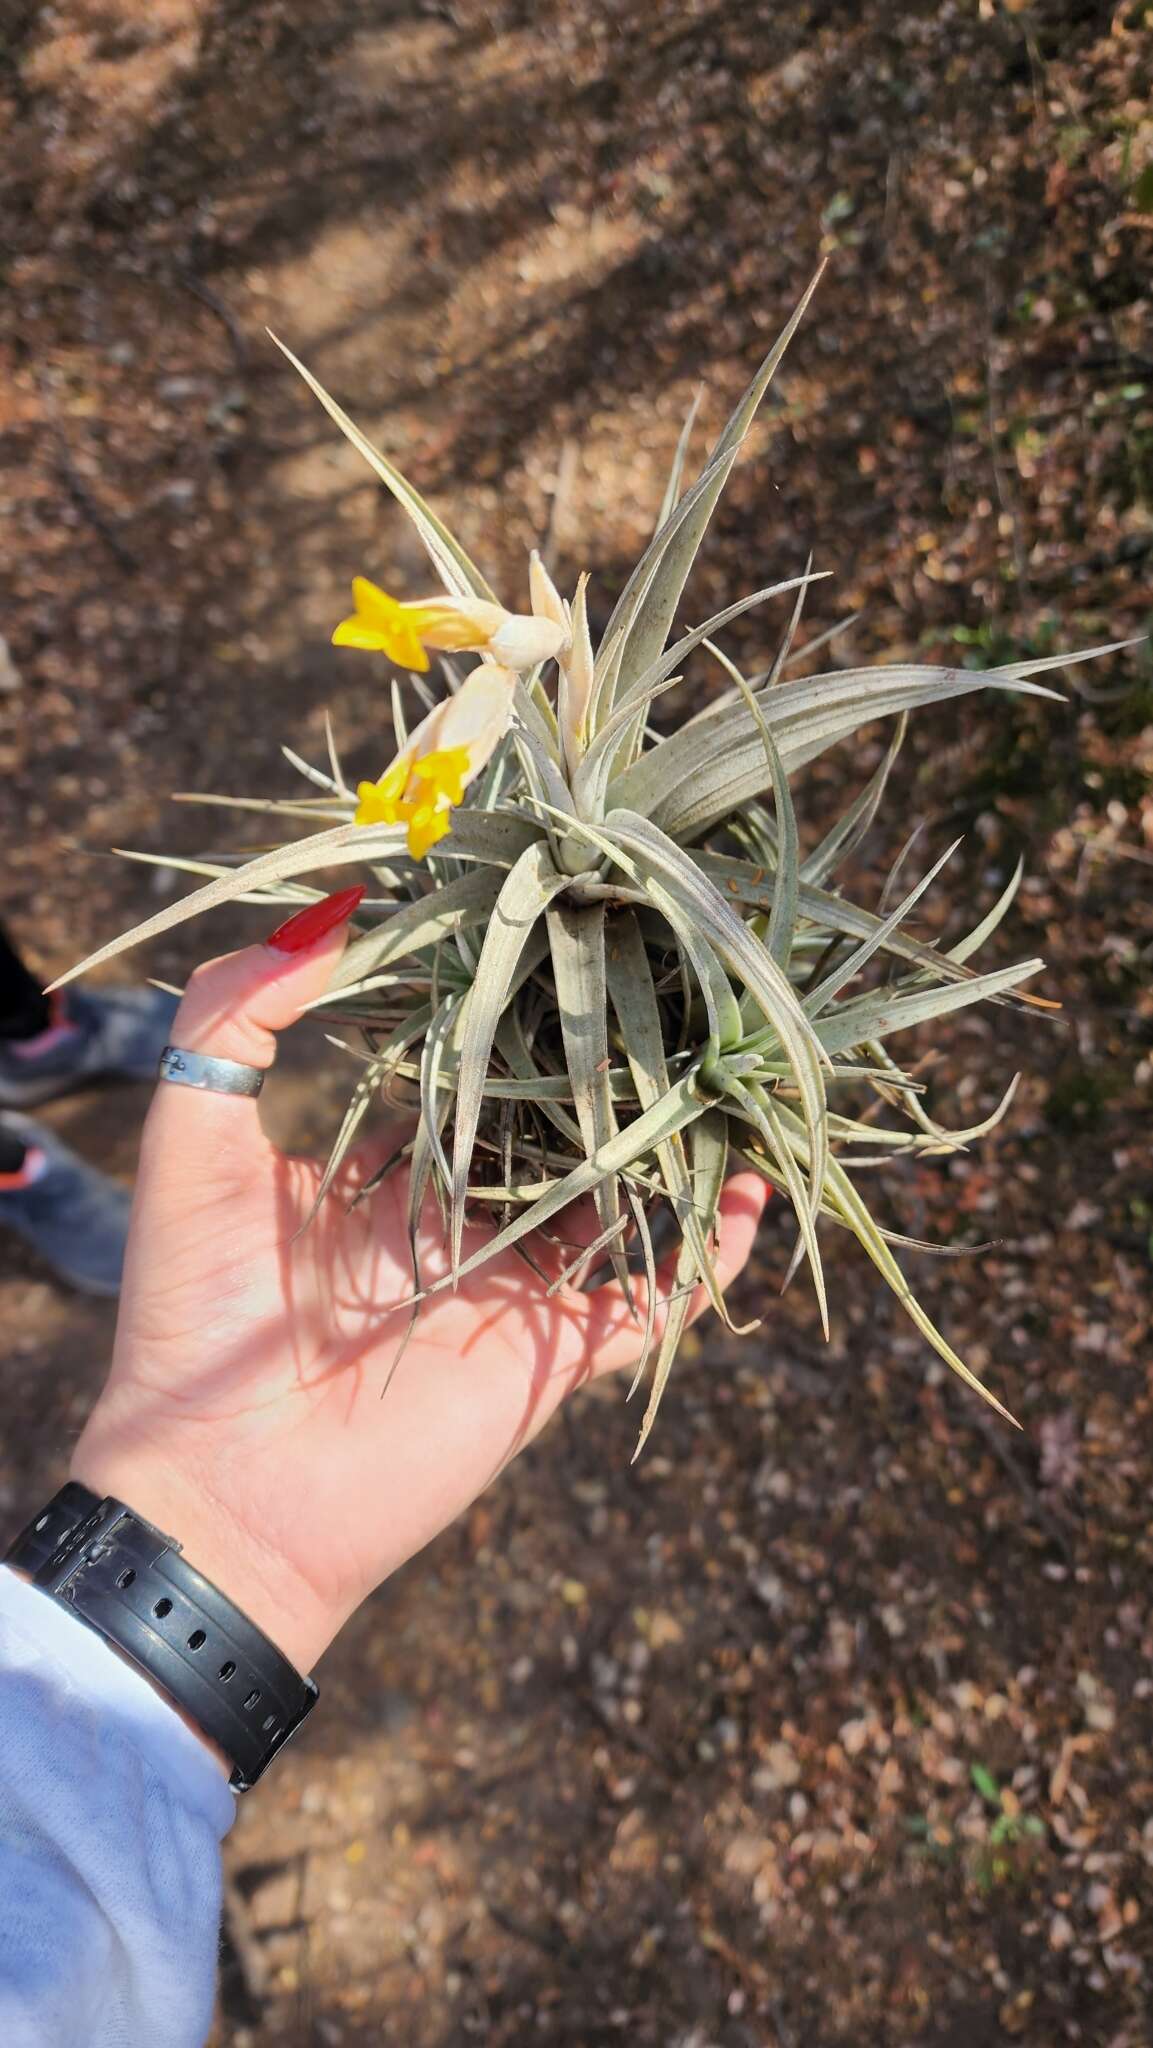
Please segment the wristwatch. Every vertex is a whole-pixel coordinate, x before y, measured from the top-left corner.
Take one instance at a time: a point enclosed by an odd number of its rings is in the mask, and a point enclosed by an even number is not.
[[[113,1497],[102,1498],[74,1480],[61,1489],[16,1538],[3,1562],[27,1573],[33,1584],[128,1656],[234,1764],[229,1783],[238,1791],[250,1789],[314,1706],[319,1691],[311,1677],[301,1676],[264,1633],[182,1555],[181,1545]]]

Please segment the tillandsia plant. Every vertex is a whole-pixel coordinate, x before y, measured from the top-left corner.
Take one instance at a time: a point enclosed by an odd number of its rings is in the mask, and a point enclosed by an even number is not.
[[[455,1282],[495,1254],[529,1242],[583,1197],[595,1204],[596,1238],[565,1279],[600,1259],[638,1302],[638,1381],[652,1368],[640,1444],[650,1432],[697,1286],[728,1320],[715,1269],[714,1222],[729,1161],[749,1164],[792,1204],[798,1230],[793,1266],[807,1260],[827,1333],[826,1221],[854,1234],[936,1352],[999,1408],[931,1321],[903,1278],[893,1247],[912,1242],[876,1222],[860,1186],[859,1167],[902,1153],[954,1153],[994,1127],[1012,1097],[970,1130],[944,1130],[887,1043],[902,1032],[978,1001],[1018,1002],[1038,959],[980,974],[968,963],[1009,910],[1020,872],[965,940],[942,952],[905,928],[949,852],[890,910],[869,911],[842,895],[835,877],[876,819],[910,711],[985,687],[1052,696],[1030,678],[1073,657],[1037,658],[979,673],[905,664],[786,678],[810,570],[758,589],[672,639],[688,574],[758,407],[810,298],[816,278],[736,407],[697,480],[682,488],[691,419],[681,436],[653,535],[593,646],[585,575],[566,600],[535,553],[528,568],[529,612],[509,613],[440,519],[292,355],[318,399],[412,519],[444,591],[402,602],[363,578],[354,583],[354,611],[333,633],[337,645],[383,653],[407,673],[426,715],[410,730],[399,684],[391,685],[396,756],[376,781],[350,788],[331,738],[325,770],[286,755],[320,793],[293,802],[215,798],[327,827],[242,862],[175,862],[213,880],[93,955],[86,968],[225,900],[301,902],[318,893],[297,878],[339,865],[364,864],[374,884],[322,1011],[356,1027],[361,1068],[328,1165],[326,1192],[374,1101],[403,1094],[417,1114],[407,1160],[415,1303],[423,1299],[416,1226],[430,1188],[439,1196]],[[897,718],[887,757],[830,832],[802,854],[790,785],[797,771],[871,720]],[[729,623],[758,604],[789,595],[792,614],[771,667],[746,677],[715,641]],[[654,705],[700,648],[721,666],[722,693],[668,735],[653,729]],[[658,1214],[675,1227],[674,1278],[658,1318]],[[492,1219],[483,1248],[463,1256],[462,1232],[469,1207]],[[444,655],[442,694],[430,690],[430,650]],[[888,969],[879,987],[865,973],[874,960]]]

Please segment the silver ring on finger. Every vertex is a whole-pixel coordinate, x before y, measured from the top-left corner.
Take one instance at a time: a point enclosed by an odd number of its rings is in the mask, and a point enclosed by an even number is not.
[[[170,1082],[202,1091],[252,1097],[259,1096],[264,1084],[265,1071],[254,1066],[169,1045],[161,1053],[158,1069],[158,1081]]]

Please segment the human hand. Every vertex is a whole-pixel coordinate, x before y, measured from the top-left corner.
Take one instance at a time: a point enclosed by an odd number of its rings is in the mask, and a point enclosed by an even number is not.
[[[411,1339],[394,1371],[413,1283],[406,1222],[407,1172],[396,1168],[350,1212],[347,1202],[389,1153],[380,1142],[355,1154],[303,1233],[322,1172],[320,1162],[284,1156],[262,1132],[254,1099],[160,1085],[145,1124],[112,1369],[72,1459],[72,1475],[100,1494],[114,1494],[181,1542],[189,1560],[215,1582],[306,1672],[372,1588],[457,1517],[585,1379],[636,1363],[640,1331],[615,1286],[588,1294],[566,1285],[553,1294],[513,1252],[422,1303]],[[327,900],[341,921],[297,952],[258,945],[211,962],[194,973],[172,1030],[175,1045],[268,1068],[275,1057],[275,1036],[325,990],[344,945],[356,892]],[[720,1210],[719,1276],[725,1285],[746,1261],[765,1196],[760,1176],[743,1172],[727,1183]],[[421,1277],[433,1281],[449,1269],[437,1208],[431,1198],[421,1226]],[[465,1253],[484,1241],[485,1225],[469,1225]],[[556,1274],[560,1255],[544,1245],[539,1263]],[[291,945],[289,927],[272,938]]]

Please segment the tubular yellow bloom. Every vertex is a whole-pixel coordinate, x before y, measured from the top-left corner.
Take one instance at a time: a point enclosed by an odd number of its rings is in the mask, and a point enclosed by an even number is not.
[[[474,669],[456,694],[437,705],[414,732],[404,750],[376,782],[361,782],[357,790],[356,825],[405,824],[410,855],[419,861],[451,829],[450,809],[462,802],[469,783],[484,766],[509,725],[517,677],[512,670],[489,663]]]
[[[470,768],[469,749],[465,745],[434,750],[413,762],[413,776],[427,785],[427,800],[443,797],[451,807],[462,802]]]
[[[439,810],[432,802],[413,806],[408,821],[408,848],[413,860],[423,860],[431,847],[450,831],[450,821],[447,807]]]
[[[332,644],[383,652],[400,666],[420,672],[428,671],[429,661],[413,621],[406,616],[405,607],[367,579],[356,577],[352,585],[355,613],[337,624],[332,636]]]
[[[357,785],[358,805],[353,822],[359,825],[401,823],[405,791],[410,777],[411,769],[409,760],[402,756],[375,783],[364,781]]]
[[[336,626],[332,644],[382,652],[399,665],[421,673],[429,670],[428,647],[442,651],[488,653],[512,669],[526,669],[556,653],[566,637],[563,629],[550,619],[515,614],[484,600],[447,596],[412,602],[396,600],[366,578],[353,578],[354,613]]]

